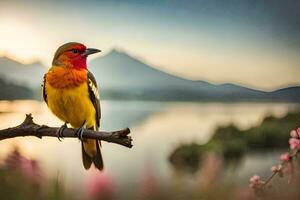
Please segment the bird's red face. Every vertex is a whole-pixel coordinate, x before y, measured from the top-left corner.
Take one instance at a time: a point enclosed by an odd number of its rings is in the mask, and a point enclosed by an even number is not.
[[[53,65],[68,67],[80,70],[81,69],[87,69],[87,56],[95,53],[100,52],[100,50],[91,48],[86,48],[86,46],[82,44],[78,43],[67,43],[59,48],[56,53],[53,60]]]
[[[72,46],[64,52],[63,52],[61,56],[63,56],[68,59],[65,60],[73,65],[72,66],[76,69],[80,69],[82,68],[86,69],[87,67],[87,56],[84,56],[80,55],[83,54],[85,52],[86,48],[87,47],[81,44],[77,44],[79,45],[74,45]]]

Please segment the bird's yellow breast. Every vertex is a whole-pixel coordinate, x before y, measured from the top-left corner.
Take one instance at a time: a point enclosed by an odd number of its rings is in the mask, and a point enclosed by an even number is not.
[[[59,118],[63,121],[70,123],[72,127],[78,128],[82,126],[86,122],[88,127],[95,126],[96,122],[95,116],[96,112],[94,107],[89,97],[88,86],[86,82],[83,83],[75,87],[69,88],[55,88],[48,83],[50,82],[46,82],[46,86],[47,100],[48,106],[53,113]]]

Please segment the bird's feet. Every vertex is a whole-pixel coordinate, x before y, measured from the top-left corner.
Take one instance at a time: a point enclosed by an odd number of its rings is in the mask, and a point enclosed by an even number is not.
[[[84,123],[82,127],[77,130],[76,133],[79,139],[82,140],[83,136],[82,138],[84,130],[86,129],[86,123]]]
[[[61,138],[63,138],[63,134],[62,134],[65,128],[66,130],[67,126],[67,122],[65,122],[58,130],[56,134],[57,136],[59,141],[61,141]]]

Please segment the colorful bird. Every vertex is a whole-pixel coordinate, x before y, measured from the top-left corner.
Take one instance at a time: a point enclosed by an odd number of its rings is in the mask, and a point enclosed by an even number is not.
[[[100,147],[100,141],[89,139],[83,139],[82,136],[84,129],[99,130],[101,114],[98,89],[96,81],[92,73],[87,70],[87,56],[96,53],[100,52],[100,50],[91,48],[86,48],[86,46],[79,43],[71,42],[63,45],[58,48],[55,54],[52,62],[52,66],[46,74],[45,74],[42,86],[43,92],[43,97],[49,108],[58,118],[62,120],[65,124],[61,126],[58,132],[58,138],[62,137],[62,131],[66,128],[68,123],[73,127],[78,129],[77,133],[82,142],[82,157],[84,168],[89,169],[92,163],[101,171],[103,168],[103,162]]]

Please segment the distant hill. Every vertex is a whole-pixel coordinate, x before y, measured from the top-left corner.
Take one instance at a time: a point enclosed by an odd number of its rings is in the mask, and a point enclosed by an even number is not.
[[[101,90],[101,97],[105,99],[131,99],[146,100],[169,101],[223,101],[227,102],[234,101],[274,101],[299,102],[300,96],[300,87],[296,87],[285,88],[271,92],[260,91],[228,83],[218,85],[203,81],[195,81],[186,79],[164,72],[146,64],[143,62],[119,50],[113,50],[107,54],[90,61],[89,66],[90,71],[95,75]],[[44,74],[47,69],[41,63],[37,62],[27,65],[22,64],[5,57],[0,58],[0,77],[3,77],[7,82],[22,85],[31,88],[34,92],[34,97],[40,100],[40,85]]]
[[[300,87],[293,86],[295,87],[290,87],[276,90],[270,93],[271,98],[278,99],[284,101],[295,101],[295,100],[299,102],[300,98]]]
[[[29,64],[25,65],[16,61],[13,60],[6,57],[0,57],[0,77],[1,77],[5,78],[8,83],[14,83],[35,89],[40,86],[43,76],[47,69],[47,68],[43,66],[41,62],[36,62]]]
[[[133,98],[157,100],[182,100],[205,101],[289,101],[298,102],[300,98],[300,87],[294,87],[286,90],[280,90],[272,92],[266,92],[252,89],[232,84],[225,84],[217,85],[202,81],[194,81],[175,76],[159,70],[146,64],[139,60],[132,57],[124,52],[117,50],[112,50],[111,52],[104,56],[91,61],[89,65],[91,70],[95,75],[100,85],[103,96],[109,96],[113,98]]]
[[[40,87],[44,74],[48,69],[39,62],[35,62],[30,64],[25,65],[13,60],[6,57],[0,57],[0,76],[2,80],[7,84],[7,89],[11,86],[21,86],[24,90],[27,95],[22,94],[21,90],[17,90],[20,92],[17,92],[14,90],[9,91],[14,99],[21,99],[28,98],[41,100],[41,91]],[[0,92],[0,98],[2,99],[8,97]],[[28,91],[30,91],[30,95],[27,94]]]
[[[0,78],[0,92],[1,90],[0,96],[0,100],[5,100],[24,99],[32,99],[33,97],[33,91],[30,89],[24,86],[16,85],[17,84],[8,83],[4,80]]]

